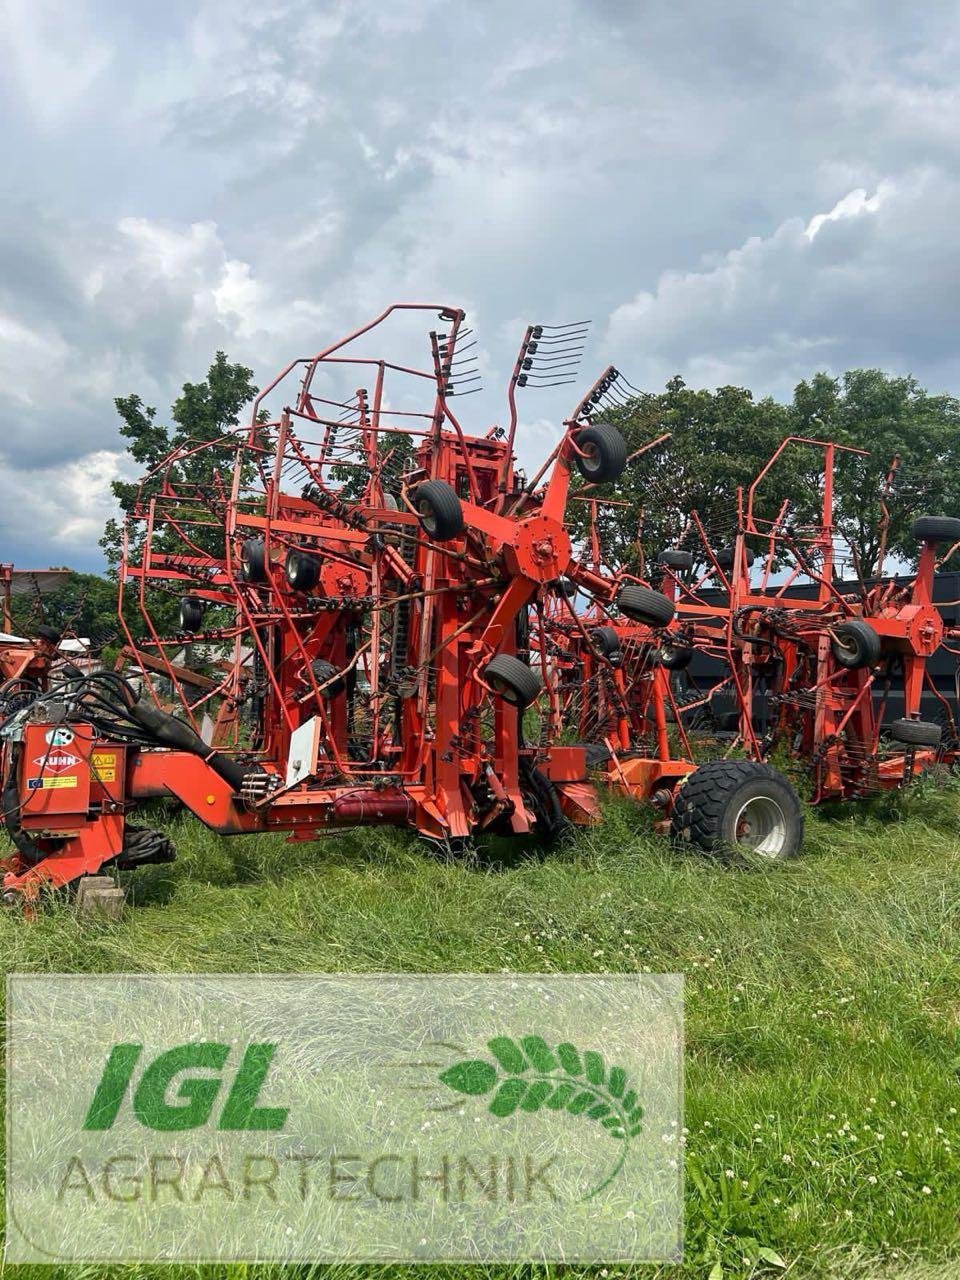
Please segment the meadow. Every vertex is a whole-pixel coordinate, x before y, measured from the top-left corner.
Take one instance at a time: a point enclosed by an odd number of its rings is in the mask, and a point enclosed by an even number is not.
[[[646,1280],[719,1280],[723,1277],[784,1276],[800,1280],[955,1280],[960,1268],[960,789],[951,781],[867,805],[809,816],[803,857],[785,865],[728,867],[671,849],[630,804],[609,804],[603,823],[542,856],[531,849],[445,861],[410,837],[377,828],[341,834],[312,844],[287,844],[279,836],[221,840],[174,813],[165,817],[180,854],[176,863],[128,875],[129,905],[122,921],[79,919],[69,904],[49,904],[32,925],[10,915],[0,918],[0,958],[5,972],[328,971],[682,972],[686,979],[686,1117],[675,1143],[686,1170],[686,1255],[680,1266],[589,1269],[603,1280],[632,1273]],[[589,1274],[581,1268],[510,1267],[123,1267],[124,1277],[291,1276],[346,1280],[363,1277],[528,1278]],[[43,1276],[101,1277],[105,1268],[43,1269]]]

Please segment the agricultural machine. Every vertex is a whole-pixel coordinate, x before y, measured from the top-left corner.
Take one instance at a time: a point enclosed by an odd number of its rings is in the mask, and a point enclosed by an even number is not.
[[[802,841],[802,816],[796,794],[768,760],[782,746],[814,769],[815,799],[848,798],[904,782],[943,754],[939,729],[917,718],[926,659],[943,642],[943,624],[930,599],[938,544],[960,540],[960,520],[920,519],[920,566],[911,584],[879,581],[851,594],[836,587],[831,482],[835,445],[787,440],[739,503],[735,539],[718,553],[695,513],[690,524],[703,546],[665,550],[654,583],[605,564],[596,535],[574,537],[566,512],[572,496],[597,506],[597,485],[613,484],[632,461],[622,434],[604,415],[631,390],[614,368],[605,369],[568,418],[555,448],[532,480],[517,468],[514,451],[522,389],[571,382],[584,326],[528,326],[508,384],[506,425],[467,435],[453,406],[476,387],[475,343],[459,308],[402,303],[309,359],[294,361],[257,397],[247,427],[179,447],[144,479],[126,525],[118,604],[125,641],[116,670],[86,673],[67,667],[51,679],[52,637],[39,637],[17,660],[28,683],[0,686],[4,817],[15,851],[5,864],[5,901],[30,901],[42,889],[175,856],[165,835],[133,822],[149,800],[171,797],[219,834],[283,831],[295,842],[363,824],[392,824],[452,850],[485,833],[555,839],[568,825],[595,822],[602,788],[651,806],[676,839],[708,851],[739,844],[771,859],[793,855]],[[711,703],[711,690],[681,697],[676,678],[696,650],[722,659],[742,757],[695,763],[689,711]],[[757,493],[783,449],[804,445],[824,450],[823,510],[814,527],[758,516]],[[438,314],[422,367],[363,354],[369,335],[406,312]],[[882,737],[884,684],[903,668],[906,712]],[[289,403],[272,419],[264,406],[289,378]],[[764,692],[767,719],[756,719],[757,692]],[[813,586],[804,599],[792,593],[799,578]]]
[[[564,514],[574,469],[591,485],[615,481],[628,463],[622,434],[597,416],[618,392],[617,371],[608,369],[579,403],[546,463],[530,482],[515,467],[518,391],[565,381],[581,329],[530,326],[524,335],[508,389],[509,423],[467,436],[450,404],[476,380],[464,314],[456,308],[400,305],[308,360],[293,362],[258,396],[246,429],[177,449],[145,479],[127,526],[119,592],[126,670],[72,675],[43,690],[3,722],[5,821],[15,849],[3,887],[9,901],[110,868],[130,868],[174,856],[166,836],[130,822],[145,800],[171,796],[222,835],[276,830],[298,841],[359,824],[398,824],[451,848],[485,832],[555,838],[568,824],[594,821],[599,807],[583,735],[563,736],[542,695],[562,608],[568,630],[618,684],[617,653],[594,643],[610,611],[655,637],[673,618],[674,604],[649,586],[605,574],[574,553]],[[618,719],[601,765],[600,780],[670,812],[677,786],[695,766],[687,757],[672,762],[664,723],[669,690],[655,675],[643,713]],[[437,311],[446,331],[429,333],[429,365],[416,368],[358,354],[359,340],[402,311]],[[292,403],[271,421],[261,406],[296,369],[301,377]],[[732,833],[751,843],[750,796],[744,793]],[[737,793],[765,784],[765,766],[752,765]],[[137,637],[123,620],[132,592],[143,624]],[[526,717],[540,721],[540,733],[530,736]]]
[[[945,640],[944,622],[932,602],[934,572],[960,544],[960,518],[921,516],[912,527],[920,547],[917,571],[910,579],[884,577],[886,507],[875,578],[864,578],[857,565],[857,590],[841,589],[836,570],[839,555],[856,558],[840,546],[833,517],[833,476],[837,452],[863,453],[827,442],[792,437],[785,439],[738,502],[736,535],[728,546],[714,551],[696,513],[691,517],[696,549],[671,548],[662,554],[663,587],[677,604],[667,661],[682,668],[696,650],[721,660],[728,673],[715,689],[687,698],[688,708],[712,703],[751,759],[763,762],[782,749],[811,772],[813,801],[853,799],[901,786],[937,762],[953,762],[956,733],[951,706],[936,690],[925,665]],[[786,502],[772,520],[757,515],[760,490],[786,449],[815,448],[823,453],[820,515],[812,524],[791,520]],[[903,678],[903,717],[884,723],[893,678]],[[921,694],[931,690],[941,705],[941,723],[920,719]]]

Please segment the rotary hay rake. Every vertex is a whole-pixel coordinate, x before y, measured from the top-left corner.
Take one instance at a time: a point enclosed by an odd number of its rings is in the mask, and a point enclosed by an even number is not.
[[[585,328],[530,326],[524,336],[508,389],[509,425],[466,436],[449,402],[476,382],[464,316],[457,308],[400,304],[309,360],[292,362],[258,398],[246,430],[181,448],[145,479],[126,531],[119,612],[132,591],[144,626],[139,642],[127,627],[124,655],[133,669],[68,678],[7,718],[3,728],[6,825],[16,848],[3,881],[8,901],[112,867],[123,869],[173,857],[169,840],[128,820],[144,801],[173,796],[211,829],[224,834],[277,830],[298,841],[361,823],[393,823],[454,848],[481,832],[556,837],[567,824],[593,821],[599,810],[583,744],[561,745],[549,730],[532,743],[524,736],[524,714],[540,696],[549,654],[530,648],[563,582],[588,597],[598,618],[613,605],[654,630],[668,623],[674,606],[650,588],[608,577],[574,556],[564,517],[573,467],[591,484],[616,480],[628,460],[622,435],[594,416],[621,394],[619,375],[609,368],[579,403],[551,456],[531,482],[516,470],[513,453],[520,388],[569,382]],[[400,311],[437,311],[447,331],[430,333],[430,366],[418,369],[360,355],[353,344]],[[673,786],[694,766],[629,771],[623,757],[637,757],[629,726],[621,725],[606,781],[644,799]],[[270,422],[260,408],[294,369],[302,374],[294,401]],[[429,408],[408,408],[410,389],[429,391]],[[332,392],[348,377],[362,386],[349,396]]]
[[[467,436],[449,402],[476,388],[475,345],[458,308],[401,303],[308,360],[293,361],[258,397],[246,429],[178,449],[144,480],[126,531],[119,600],[126,668],[47,681],[49,637],[37,643],[34,685],[8,701],[1,730],[5,822],[16,851],[5,866],[5,901],[32,900],[41,888],[174,857],[167,838],[130,820],[153,797],[172,797],[217,833],[281,831],[297,842],[360,824],[396,824],[453,850],[483,833],[556,838],[566,827],[598,818],[598,784],[654,806],[675,837],[710,851],[738,843],[769,857],[791,856],[800,846],[803,819],[795,793],[766,760],[779,741],[816,762],[819,797],[860,795],[872,785],[899,785],[933,757],[915,714],[925,657],[942,642],[942,624],[929,602],[935,540],[960,531],[960,522],[927,522],[920,570],[909,592],[886,583],[847,599],[833,585],[831,510],[809,537],[754,517],[754,486],[740,507],[737,536],[725,553],[714,553],[701,527],[707,572],[691,582],[693,555],[680,548],[663,553],[657,586],[604,564],[597,539],[575,549],[565,518],[573,470],[590,486],[617,480],[629,461],[623,436],[601,416],[632,389],[609,367],[578,403],[550,457],[529,482],[514,462],[519,390],[572,382],[586,326],[528,327],[509,382],[507,427]],[[697,647],[726,661],[748,759],[709,761],[697,769],[674,676]],[[429,334],[429,363],[421,368],[360,355],[359,341],[400,312],[436,312],[446,330]],[[908,693],[905,751],[880,753],[875,690],[881,663],[853,661],[858,641],[873,655],[867,624],[885,661],[903,663]],[[817,600],[798,603],[769,582],[772,564],[785,547],[818,588]],[[776,731],[759,736],[752,717],[755,685],[775,679]],[[295,370],[300,379],[292,402],[272,421],[261,406]],[[764,538],[768,554],[761,587],[751,587],[747,538]],[[712,574],[727,592],[723,604],[707,604],[700,589]],[[124,621],[132,594],[141,620],[139,639]]]
[[[951,637],[933,603],[933,575],[960,543],[960,519],[920,516],[912,527],[920,547],[918,567],[911,579],[884,577],[886,506],[881,502],[882,535],[875,578],[864,579],[852,551],[837,537],[833,509],[833,478],[837,452],[861,453],[829,442],[793,437],[784,440],[745,493],[739,494],[735,538],[716,552],[694,512],[691,527],[697,551],[673,548],[661,555],[665,592],[677,601],[671,648],[674,667],[685,666],[695,650],[723,662],[728,673],[717,687],[687,704],[720,706],[719,723],[732,729],[750,759],[765,762],[780,748],[811,773],[813,802],[855,799],[902,786],[937,763],[954,764],[956,731],[952,710],[925,669],[929,658]],[[772,520],[756,514],[759,491],[784,451],[799,447],[823,452],[820,516],[813,525],[791,522],[786,503]],[[903,677],[903,716],[884,723],[892,681]],[[943,724],[920,719],[921,698],[925,689],[939,701]],[[856,569],[857,590],[840,588],[836,569],[842,556]],[[720,602],[706,601],[704,587],[719,588]],[[939,545],[949,548],[938,560]],[[705,567],[694,576],[694,563]]]

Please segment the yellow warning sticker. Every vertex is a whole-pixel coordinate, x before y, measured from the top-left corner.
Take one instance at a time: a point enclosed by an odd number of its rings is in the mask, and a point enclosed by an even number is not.
[[[94,752],[91,757],[91,768],[93,777],[102,783],[116,781],[116,767],[117,757],[115,752]]]
[[[78,784],[78,778],[75,776],[56,776],[43,778],[41,789],[67,789],[76,788]]]

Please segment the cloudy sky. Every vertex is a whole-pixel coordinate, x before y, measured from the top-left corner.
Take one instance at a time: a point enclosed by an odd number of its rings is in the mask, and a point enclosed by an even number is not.
[[[502,414],[502,389],[525,321],[593,320],[584,375],[614,361],[636,385],[656,390],[676,371],[696,386],[735,382],[786,397],[801,376],[867,364],[915,374],[932,389],[959,391],[960,203],[960,12],[954,3],[871,0],[756,0],[487,0],[471,5],[425,0],[179,0],[133,5],[111,0],[1,0],[0,104],[3,193],[0,212],[0,555],[26,567],[55,562],[94,568],[112,477],[126,473],[112,397],[133,391],[165,410],[183,381],[201,377],[217,347],[252,366],[261,385],[292,356],[309,354],[398,298],[463,304],[478,328],[487,390],[464,405],[466,425],[484,429]],[[574,397],[526,399],[520,453],[530,463],[543,454]]]

